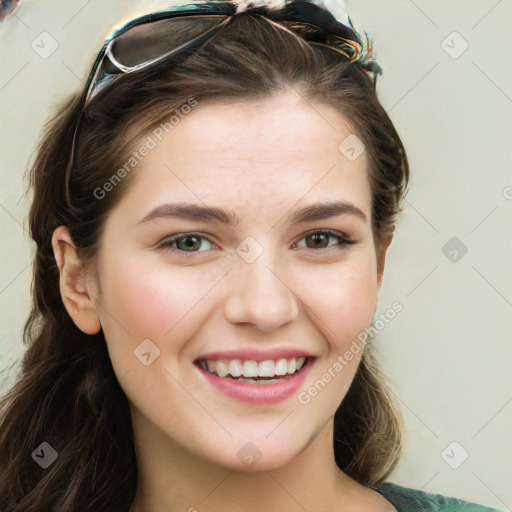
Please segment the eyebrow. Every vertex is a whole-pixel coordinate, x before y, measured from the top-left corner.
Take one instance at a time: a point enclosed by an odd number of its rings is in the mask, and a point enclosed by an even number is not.
[[[177,203],[175,204],[164,204],[155,208],[148,213],[137,225],[143,224],[157,219],[174,218],[181,218],[210,223],[215,221],[233,228],[238,227],[241,223],[241,219],[233,212],[227,209],[217,207],[191,203]],[[340,215],[348,215],[359,218],[365,222],[369,222],[366,214],[359,208],[350,202],[340,201],[330,201],[325,203],[317,203],[298,209],[291,211],[285,218],[285,222],[299,224],[328,218]]]

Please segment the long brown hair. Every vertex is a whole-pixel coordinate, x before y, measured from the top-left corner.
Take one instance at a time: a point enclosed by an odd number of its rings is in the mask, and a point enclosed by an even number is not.
[[[128,511],[136,492],[137,470],[128,402],[112,368],[102,330],[97,335],[86,335],[75,326],[63,304],[59,289],[59,272],[50,243],[53,231],[62,224],[68,227],[85,265],[93,260],[105,221],[131,182],[135,171],[125,177],[101,201],[94,194],[125,161],[135,140],[167,119],[192,98],[201,104],[262,101],[292,87],[308,102],[326,105],[343,114],[365,145],[369,156],[368,177],[371,185],[373,230],[377,251],[395,223],[408,182],[409,170],[405,150],[392,122],[378,100],[370,78],[362,68],[331,49],[308,43],[264,20],[242,14],[182,63],[169,68],[166,64],[121,78],[89,107],[79,132],[75,152],[76,165],[69,184],[71,203],[66,200],[65,168],[69,159],[75,123],[82,107],[76,94],[60,106],[41,137],[29,175],[34,195],[29,214],[30,233],[36,244],[32,290],[33,304],[24,329],[25,352],[17,381],[2,399],[0,430],[0,512],[55,511],[75,512]],[[402,444],[402,421],[384,377],[377,367],[371,344],[366,347],[354,380],[335,414],[334,454],[340,469],[364,485],[379,486],[397,464]],[[52,466],[43,469],[30,457],[33,451],[45,441],[59,454]]]

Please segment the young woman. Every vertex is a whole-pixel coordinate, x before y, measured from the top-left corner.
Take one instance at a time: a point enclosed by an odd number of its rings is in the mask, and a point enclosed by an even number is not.
[[[372,354],[367,330],[375,314],[386,254],[410,175],[406,154],[395,128],[376,97],[375,82],[380,69],[373,56],[370,36],[338,21],[315,1],[281,5],[214,3],[179,6],[131,21],[108,39],[95,61],[85,92],[66,101],[45,129],[31,173],[34,198],[29,217],[31,233],[37,247],[34,270],[33,307],[24,332],[28,346],[19,380],[3,399],[0,429],[0,511],[133,512],[216,511],[319,511],[491,510],[482,506],[385,482],[400,458],[403,422]]]

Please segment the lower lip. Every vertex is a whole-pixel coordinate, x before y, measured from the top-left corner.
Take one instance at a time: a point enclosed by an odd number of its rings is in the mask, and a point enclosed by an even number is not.
[[[276,383],[268,384],[255,384],[243,382],[239,382],[230,378],[223,378],[213,374],[204,369],[199,366],[195,365],[212,385],[227,395],[246,402],[262,404],[276,403],[284,400],[296,392],[303,382],[312,367],[314,360],[309,358],[307,362],[302,369],[289,378]]]

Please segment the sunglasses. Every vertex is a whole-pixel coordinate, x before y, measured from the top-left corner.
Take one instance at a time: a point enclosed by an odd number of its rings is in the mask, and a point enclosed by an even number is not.
[[[373,57],[372,35],[365,31],[358,31],[348,16],[348,25],[339,21],[325,8],[317,4],[319,0],[290,0],[282,7],[277,9],[256,1],[245,8],[231,2],[213,1],[176,6],[135,18],[114,31],[104,44],[96,58],[82,95],[82,110],[74,132],[71,153],[66,179],[68,180],[73,166],[74,147],[79,125],[87,107],[97,96],[124,75],[148,69],[165,61],[170,65],[181,62],[232,21],[235,14],[243,13],[264,18],[281,28],[289,31],[309,42],[329,47],[343,55],[349,62],[356,62],[370,75],[375,90],[377,77],[383,71]]]

